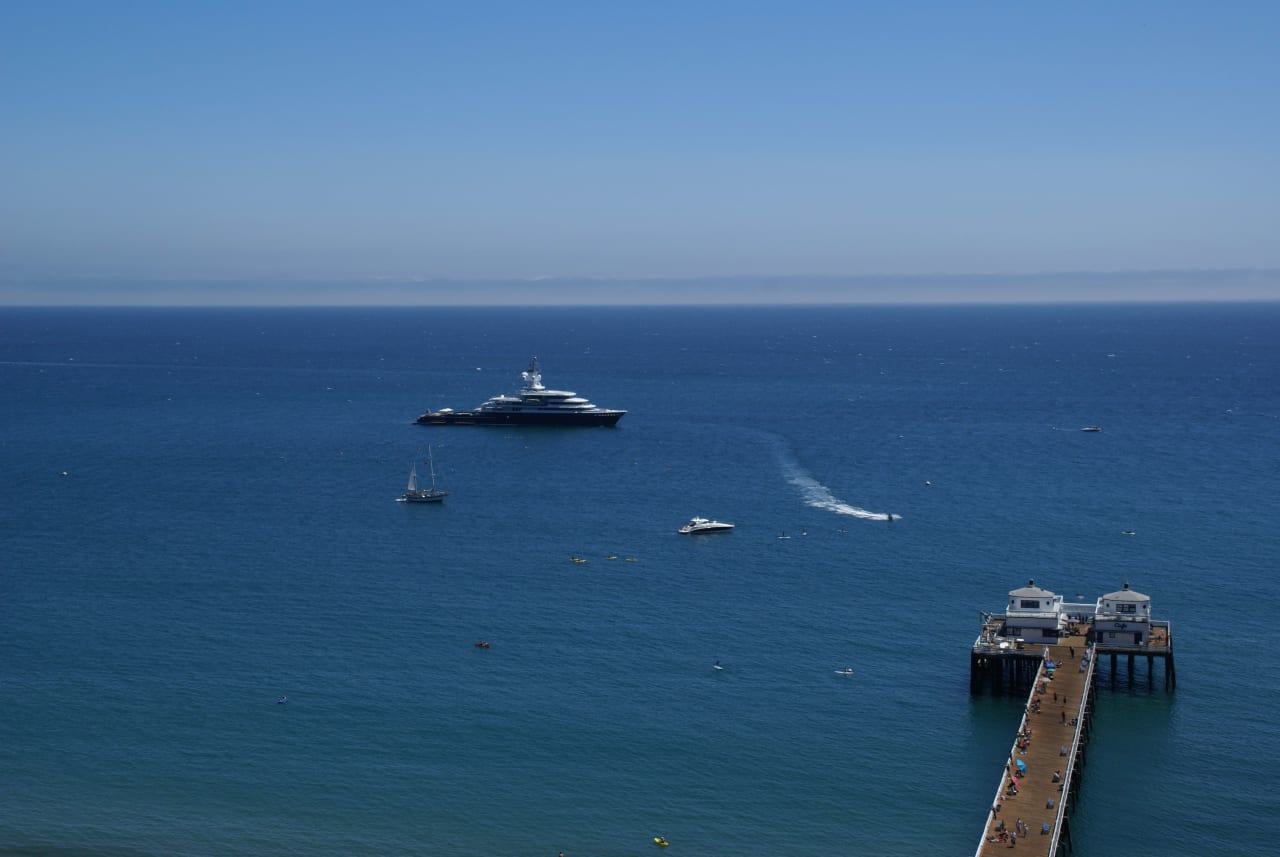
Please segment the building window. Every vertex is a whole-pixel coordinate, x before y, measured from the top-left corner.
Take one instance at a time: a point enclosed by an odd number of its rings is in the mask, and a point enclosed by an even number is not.
[[[1021,633],[1021,629],[1016,627],[1012,627],[1006,626],[1004,632],[1005,636],[1018,637]]]
[[[1137,605],[1130,603],[1117,604],[1117,613],[1126,614],[1136,614],[1137,610],[1136,609]]]
[[[1020,607],[1024,609],[1038,609],[1041,603],[1037,600],[1031,599],[1022,599],[1020,605]]]

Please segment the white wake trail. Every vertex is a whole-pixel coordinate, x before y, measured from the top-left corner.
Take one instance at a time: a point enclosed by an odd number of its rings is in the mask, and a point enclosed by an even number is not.
[[[784,449],[779,448],[779,458],[786,480],[798,489],[806,505],[840,515],[867,520],[889,521],[901,518],[898,514],[871,511],[846,503],[835,496],[830,489],[816,480]]]

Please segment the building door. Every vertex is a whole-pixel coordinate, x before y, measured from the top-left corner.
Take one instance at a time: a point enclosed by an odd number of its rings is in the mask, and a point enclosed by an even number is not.
[[[1134,640],[1135,644],[1142,644],[1142,632],[1134,632]]]

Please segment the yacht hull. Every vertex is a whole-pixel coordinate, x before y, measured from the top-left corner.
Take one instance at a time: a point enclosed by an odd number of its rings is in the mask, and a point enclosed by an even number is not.
[[[449,412],[445,413],[427,412],[414,421],[421,425],[473,425],[496,426],[611,427],[616,425],[625,412],[601,410],[593,412],[548,413],[528,412],[517,413]]]

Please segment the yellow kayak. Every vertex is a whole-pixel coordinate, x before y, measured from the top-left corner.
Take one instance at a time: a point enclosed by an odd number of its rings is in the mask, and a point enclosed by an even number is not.
[[[667,840],[663,837],[654,837],[654,843],[661,847],[667,847],[669,844]]]

